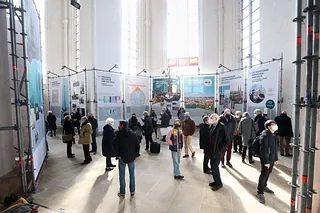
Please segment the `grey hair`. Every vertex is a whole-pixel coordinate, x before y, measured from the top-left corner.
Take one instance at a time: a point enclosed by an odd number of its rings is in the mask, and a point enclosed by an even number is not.
[[[248,112],[244,112],[243,115],[243,117],[250,118],[250,114]]]
[[[111,127],[114,123],[114,119],[109,117],[109,118],[106,119],[106,124],[110,125]]]
[[[149,116],[149,113],[146,111],[144,111],[143,114],[143,116]]]
[[[261,114],[263,112],[259,109],[255,109],[257,110],[254,110],[254,114],[257,113]]]
[[[190,116],[190,113],[189,112],[185,112],[185,116]]]
[[[48,113],[49,114],[53,112],[49,110]]]

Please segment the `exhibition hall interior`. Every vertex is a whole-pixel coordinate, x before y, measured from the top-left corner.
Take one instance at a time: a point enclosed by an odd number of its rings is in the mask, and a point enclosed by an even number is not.
[[[320,0],[0,0],[0,107],[1,113],[0,136],[0,213],[53,213],[268,213],[320,213],[320,154],[320,134],[319,56]]]

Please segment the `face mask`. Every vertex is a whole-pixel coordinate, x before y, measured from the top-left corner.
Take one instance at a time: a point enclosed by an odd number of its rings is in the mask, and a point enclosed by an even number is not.
[[[189,119],[190,117],[191,116],[186,116],[186,119]]]
[[[211,125],[215,123],[214,122],[211,118],[209,121],[209,125],[210,123]]]
[[[230,116],[230,114],[226,114],[226,116],[224,117],[229,118]]]
[[[274,125],[271,127],[273,132],[276,132],[278,130],[278,126],[276,125]]]
[[[175,127],[176,128],[180,127],[180,124],[176,124],[174,125]]]

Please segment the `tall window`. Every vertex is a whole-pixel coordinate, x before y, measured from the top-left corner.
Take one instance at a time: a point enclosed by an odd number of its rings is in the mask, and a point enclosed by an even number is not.
[[[249,67],[260,63],[260,0],[241,0],[242,16],[242,67],[248,66]]]
[[[124,72],[126,72],[132,74],[136,74],[137,72],[137,31],[138,11],[137,13],[138,7],[138,0],[124,0],[122,6],[122,59],[122,63],[124,67]]]
[[[185,72],[187,71],[189,73],[193,71],[197,72],[197,67],[190,66],[189,62],[187,62],[185,67],[181,62],[179,65],[179,59],[192,58],[197,58],[199,55],[199,12],[198,14],[199,6],[199,0],[167,0],[167,55],[168,59],[178,59],[176,67],[172,67],[172,69],[177,71],[177,73]],[[184,60],[180,60],[180,61],[185,62]]]

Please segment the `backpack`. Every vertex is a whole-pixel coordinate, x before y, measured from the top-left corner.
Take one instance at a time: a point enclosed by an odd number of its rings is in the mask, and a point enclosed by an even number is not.
[[[260,135],[258,136],[253,140],[252,145],[252,151],[255,156],[260,156],[260,141],[261,139]]]

